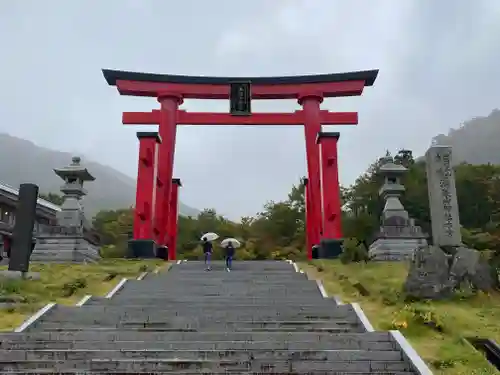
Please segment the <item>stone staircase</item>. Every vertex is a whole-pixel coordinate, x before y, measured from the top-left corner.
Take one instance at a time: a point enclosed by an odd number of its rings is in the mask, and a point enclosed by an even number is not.
[[[316,282],[310,281],[287,262],[256,261],[251,262],[236,262],[232,273],[225,272],[222,263],[214,263],[212,272],[205,271],[201,262],[184,262],[172,266],[168,272],[147,275],[143,280],[128,280],[112,298],[90,298],[80,307],[55,306],[42,316],[25,331],[0,335],[0,374],[175,374],[223,373],[242,374],[322,374],[355,375],[382,374],[389,375],[432,374],[398,332],[367,332],[371,328],[357,305],[337,305],[334,300],[323,297]]]

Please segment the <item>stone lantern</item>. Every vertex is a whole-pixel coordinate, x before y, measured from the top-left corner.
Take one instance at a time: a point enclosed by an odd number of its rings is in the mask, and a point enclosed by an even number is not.
[[[385,179],[383,185],[379,191],[379,195],[385,202],[380,221],[381,226],[375,236],[375,240],[369,247],[369,255],[372,260],[381,260],[385,261],[392,260],[404,260],[412,257],[414,252],[418,247],[427,245],[427,235],[423,233],[420,227],[415,225],[414,220],[410,218],[408,213],[405,209],[400,200],[401,196],[405,192],[405,188],[402,183],[402,177],[407,173],[407,169],[402,165],[395,163],[389,152],[382,160],[382,165],[378,173]]]
[[[64,201],[61,207],[61,211],[56,214],[57,226],[49,227],[49,231],[45,233],[40,233],[37,237],[37,241],[31,257],[32,261],[47,262],[92,262],[99,259],[98,243],[90,242],[88,238],[84,236],[84,232],[87,227],[81,200],[87,193],[83,186],[86,181],[94,181],[95,179],[83,165],[82,167],[80,157],[73,157],[70,165],[63,168],[53,170],[64,182],[60,189],[63,194]]]
[[[58,169],[54,169],[55,172],[64,182],[60,189],[63,194],[64,201],[61,207],[61,211],[57,213],[56,217],[58,226],[65,227],[75,227],[83,230],[84,220],[84,214],[81,202],[82,199],[87,193],[83,186],[84,182],[89,181],[94,181],[95,179],[88,171],[87,169],[80,164],[81,160],[80,157],[73,157],[70,165],[66,167]]]

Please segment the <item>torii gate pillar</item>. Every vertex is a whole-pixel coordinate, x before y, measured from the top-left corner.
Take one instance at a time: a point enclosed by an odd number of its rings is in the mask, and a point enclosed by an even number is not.
[[[323,232],[321,214],[321,193],[320,170],[320,159],[319,148],[316,142],[317,134],[322,130],[320,119],[320,105],[323,100],[323,95],[319,94],[309,94],[299,96],[298,101],[303,108],[304,114],[304,123],[308,176],[308,201],[310,237],[311,246],[319,245],[322,233]],[[308,246],[308,259],[312,259],[312,249]]]
[[[162,141],[157,132],[138,132],[137,136],[139,140],[139,159],[137,183],[135,208],[133,226],[133,239],[128,242],[129,257],[150,258],[156,257],[155,225],[155,197],[156,183],[155,179],[156,175],[158,149]]]
[[[313,255],[312,251],[313,247],[312,238],[312,225],[310,205],[311,200],[309,194],[310,194],[309,183],[308,177],[303,179],[304,189],[305,211],[305,239],[307,259],[313,259]]]
[[[168,261],[176,260],[177,235],[178,233],[179,193],[179,189],[182,185],[181,180],[177,178],[173,178],[171,183],[172,185],[171,189],[170,204],[168,224],[169,225],[168,230]]]
[[[321,164],[321,180],[322,220],[323,234],[321,240],[321,258],[334,258],[340,255],[342,248],[341,203],[338,164],[338,156],[337,143],[341,133],[335,132],[318,132],[316,142],[320,146]]]

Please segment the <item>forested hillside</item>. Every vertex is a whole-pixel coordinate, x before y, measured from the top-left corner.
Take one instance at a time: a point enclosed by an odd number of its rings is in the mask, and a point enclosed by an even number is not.
[[[67,166],[71,162],[72,154],[48,149],[36,145],[30,141],[5,134],[0,134],[0,182],[16,188],[22,183],[31,182],[39,185],[41,193],[46,194],[53,193],[58,195],[61,184],[61,179],[54,174],[53,169]],[[83,162],[96,179],[94,182],[89,183],[85,186],[89,193],[85,200],[85,208],[87,216],[91,219],[99,210],[125,208],[134,205],[136,180],[111,167],[83,158]],[[199,211],[180,203],[180,211],[182,215],[197,215]],[[110,189],[109,186],[120,187],[116,189]]]
[[[465,122],[461,126],[456,129],[451,129],[447,135],[441,134],[433,138],[433,144],[448,145],[453,146],[454,154],[454,159],[457,164],[464,161],[473,164],[488,164],[486,163],[500,164],[500,110],[494,109],[487,117],[477,117]]]

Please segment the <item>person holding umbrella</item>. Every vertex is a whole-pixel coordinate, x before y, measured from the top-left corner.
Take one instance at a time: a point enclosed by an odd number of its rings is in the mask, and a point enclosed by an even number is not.
[[[211,269],[210,263],[211,257],[211,255],[213,251],[213,246],[211,241],[210,241],[205,237],[203,237],[203,247],[204,257],[206,269],[208,271],[212,270]]]
[[[235,253],[235,249],[240,246],[240,245],[239,241],[233,238],[229,238],[224,240],[221,242],[222,247],[225,248],[225,252],[226,268],[227,272],[230,272],[232,268],[232,261]]]
[[[202,244],[203,250],[206,269],[208,271],[212,270],[211,269],[210,263],[213,250],[213,246],[211,241],[215,240],[219,237],[216,233],[210,232],[204,234],[201,239],[202,240]]]
[[[225,257],[226,259],[226,268],[227,272],[230,272],[231,270],[232,265],[232,261],[235,251],[235,249],[231,241],[228,241],[228,243],[225,249],[226,251]]]

